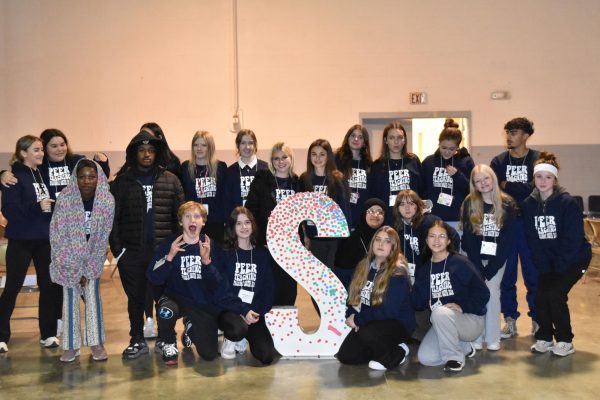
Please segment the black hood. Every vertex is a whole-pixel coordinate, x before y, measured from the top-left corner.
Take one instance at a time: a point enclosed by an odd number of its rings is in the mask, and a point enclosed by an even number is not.
[[[163,150],[165,146],[164,142],[145,131],[142,131],[135,135],[128,145],[126,151],[126,159],[125,163],[117,173],[117,176],[129,170],[134,170],[137,164],[136,155],[138,146],[145,144],[152,144],[156,150],[156,158],[154,164],[157,167],[163,164],[163,159],[164,152]]]

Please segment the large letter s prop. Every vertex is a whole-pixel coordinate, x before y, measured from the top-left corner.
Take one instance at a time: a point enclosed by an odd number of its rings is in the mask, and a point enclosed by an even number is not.
[[[321,324],[314,334],[306,334],[300,327],[298,321],[298,311],[296,307],[275,307],[265,315],[266,324],[272,335],[276,349],[283,357],[333,357],[350,329],[345,324],[345,315],[347,292],[334,273],[302,246],[298,232],[299,223],[307,219],[315,223],[319,237],[349,237],[348,226],[343,213],[337,204],[326,195],[309,192],[303,192],[289,197],[278,205],[271,214],[267,229],[267,241],[269,250],[278,264],[311,295],[318,305],[321,315]]]

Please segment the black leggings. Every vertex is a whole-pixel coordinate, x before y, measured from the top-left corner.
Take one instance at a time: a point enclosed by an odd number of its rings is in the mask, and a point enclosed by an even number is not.
[[[21,289],[31,260],[33,260],[36,272],[37,282],[40,291],[39,298],[39,325],[40,335],[42,339],[57,335],[57,316],[61,314],[62,304],[62,286],[51,282],[49,270],[50,260],[50,245],[48,240],[17,240],[9,239],[6,254],[6,286],[0,298],[0,342],[8,342],[11,336],[10,319],[14,310],[17,296]]]
[[[398,320],[382,320],[380,321],[371,321],[360,327],[358,332],[352,330],[345,339],[341,346],[337,355],[338,360],[344,364],[363,364],[373,360],[377,361],[387,368],[394,368],[401,362],[405,355],[403,351],[398,345],[401,343],[406,343],[410,338],[410,334]]]

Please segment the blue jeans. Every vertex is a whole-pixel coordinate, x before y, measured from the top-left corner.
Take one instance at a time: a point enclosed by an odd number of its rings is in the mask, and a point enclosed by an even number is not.
[[[531,253],[525,238],[523,221],[519,218],[516,222],[515,236],[516,235],[515,245],[508,257],[505,271],[501,286],[501,310],[505,318],[510,317],[516,320],[519,316],[516,286],[518,269],[518,261],[520,257],[522,275],[527,291],[526,298],[529,308],[528,316],[535,320],[536,318],[535,298],[537,289],[538,277],[536,269],[533,263]]]

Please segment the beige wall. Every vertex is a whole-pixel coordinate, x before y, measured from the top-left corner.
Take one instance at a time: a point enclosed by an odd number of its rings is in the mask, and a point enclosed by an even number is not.
[[[326,136],[336,147],[348,126],[358,121],[359,112],[394,112],[467,110],[472,112],[472,146],[500,145],[502,124],[513,116],[526,115],[535,121],[536,129],[531,145],[600,144],[597,130],[600,125],[600,2],[596,0],[455,0],[388,1],[382,0],[239,0],[240,97],[245,126],[258,132],[261,149],[282,138],[297,148],[305,148],[312,139]],[[174,149],[185,150],[194,131],[201,128],[214,132],[219,149],[233,149],[233,136],[229,131],[233,109],[232,5],[229,0],[155,0],[0,0],[0,152],[11,152],[16,138],[27,133],[39,134],[45,127],[59,127],[69,136],[75,151],[121,151],[142,122],[153,120],[162,125]],[[425,90],[430,97],[427,105],[409,106],[408,91]],[[489,94],[495,90],[509,90],[512,99],[492,102]]]

